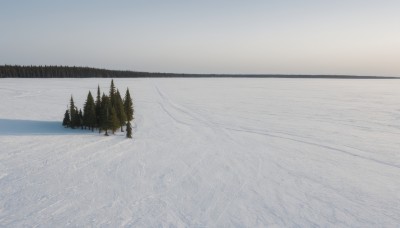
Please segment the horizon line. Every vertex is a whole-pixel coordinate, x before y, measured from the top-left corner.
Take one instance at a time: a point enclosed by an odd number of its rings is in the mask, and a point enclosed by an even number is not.
[[[293,73],[289,74],[283,73],[226,73],[184,73],[164,72],[146,71],[126,70],[122,70],[110,69],[99,67],[68,65],[28,65],[8,64],[4,64],[0,66],[1,67],[7,67],[7,66],[24,68],[31,67],[42,67],[47,68],[56,67],[73,68],[77,68],[99,70],[107,71],[112,72],[125,72],[134,73],[149,74],[148,78],[149,77],[186,77],[190,78],[191,76],[200,77],[232,77],[243,78],[247,77],[260,78],[324,78],[335,78],[368,79],[400,79],[400,76],[390,76],[368,75],[344,74],[315,74]],[[147,78],[144,76],[134,76],[140,78]]]

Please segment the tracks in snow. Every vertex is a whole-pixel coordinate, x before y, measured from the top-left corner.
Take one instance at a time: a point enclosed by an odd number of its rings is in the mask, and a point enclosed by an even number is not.
[[[213,121],[204,117],[199,114],[185,108],[173,102],[161,91],[157,85],[154,85],[156,91],[159,95],[163,102],[159,102],[162,109],[173,119],[177,122],[183,124],[190,126],[200,126],[208,127],[212,129],[216,132],[225,136],[225,138],[235,143],[237,142],[225,132],[225,130],[237,132],[256,134],[268,137],[279,138],[279,139],[288,140],[295,142],[309,145],[322,148],[330,151],[334,151],[338,152],[361,159],[387,166],[394,168],[400,169],[400,165],[398,165],[361,155],[366,152],[353,148],[341,149],[336,146],[332,145],[323,144],[312,141],[307,138],[301,139],[302,137],[298,136],[290,135],[286,133],[281,133],[269,132],[265,130],[246,128],[242,127],[238,127],[226,126],[226,124],[221,124]],[[181,115],[178,117],[174,116],[167,106],[170,107]],[[186,117],[182,119],[191,120],[195,120],[197,124],[193,125],[193,121],[184,121],[180,119],[182,116]]]

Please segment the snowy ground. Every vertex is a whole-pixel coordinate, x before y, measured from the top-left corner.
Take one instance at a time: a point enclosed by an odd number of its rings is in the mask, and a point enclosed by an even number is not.
[[[126,140],[122,134],[107,137],[87,131],[64,129],[59,125],[72,92],[80,108],[89,89],[94,93],[98,83],[106,93],[111,79],[0,79],[0,227],[42,226],[47,227],[79,226],[110,227],[124,226],[147,227],[159,226],[196,227],[253,227],[276,226],[281,227],[308,226],[394,227],[400,225],[400,80],[267,79],[116,79],[115,83],[124,95],[127,85],[134,96],[136,113],[134,140]]]

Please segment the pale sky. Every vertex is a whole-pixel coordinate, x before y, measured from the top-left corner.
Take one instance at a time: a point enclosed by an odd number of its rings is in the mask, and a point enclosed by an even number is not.
[[[338,74],[400,76],[400,0],[274,0],[212,0],[133,0],[129,1],[75,0],[0,0],[0,64],[41,65],[70,65],[95,67],[113,69],[157,72],[200,73],[277,74]]]

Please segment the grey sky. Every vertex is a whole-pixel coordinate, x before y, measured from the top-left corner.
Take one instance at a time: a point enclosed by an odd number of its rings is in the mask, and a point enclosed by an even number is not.
[[[400,75],[400,1],[340,0],[331,1],[325,0],[277,0],[251,1],[225,0],[179,1],[169,0],[115,1],[41,0],[35,1],[7,0],[0,2],[0,64],[45,65],[73,65],[158,72],[214,73],[247,73],[316,74]]]

